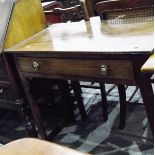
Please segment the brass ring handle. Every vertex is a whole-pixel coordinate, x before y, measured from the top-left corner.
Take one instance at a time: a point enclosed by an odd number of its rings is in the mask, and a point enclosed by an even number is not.
[[[109,71],[108,66],[104,65],[101,65],[100,67],[101,75],[105,75],[104,76],[109,74]]]
[[[33,62],[32,65],[33,69],[37,71],[40,69],[40,64],[37,62]]]

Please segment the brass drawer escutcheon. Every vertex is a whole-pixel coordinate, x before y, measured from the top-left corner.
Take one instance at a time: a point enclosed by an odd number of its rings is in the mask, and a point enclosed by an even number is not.
[[[101,75],[105,75],[104,76],[109,74],[109,71],[108,66],[104,65],[101,65],[100,67]]]
[[[32,64],[33,69],[36,71],[38,71],[40,68],[40,64],[39,63],[34,61]]]

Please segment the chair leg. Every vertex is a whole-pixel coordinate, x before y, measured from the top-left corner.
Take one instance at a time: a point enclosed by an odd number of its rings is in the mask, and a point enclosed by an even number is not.
[[[27,133],[28,137],[33,137],[38,138],[37,132],[34,125],[32,121],[32,117],[29,110],[28,105],[26,105],[26,103],[21,99],[22,100],[17,100],[16,103],[17,103],[21,106],[20,111],[21,112],[19,112],[24,121],[25,129]]]
[[[108,119],[108,107],[106,94],[105,85],[104,83],[98,83],[100,84],[100,88],[102,101],[103,117],[103,120],[106,122]]]
[[[66,120],[67,118],[67,122],[74,122],[75,120],[74,110],[72,101],[71,100],[70,92],[69,87],[68,81],[65,80],[61,80],[60,84],[59,87],[60,85],[61,96],[63,100],[63,104]]]
[[[120,102],[120,123],[119,127],[120,129],[124,129],[125,128],[126,120],[126,95],[125,86],[123,85],[118,85],[118,89]]]
[[[85,108],[83,103],[83,99],[81,95],[82,93],[81,87],[79,81],[71,81],[72,88],[74,92],[77,103],[81,116],[82,120],[86,120],[86,116],[87,118]]]

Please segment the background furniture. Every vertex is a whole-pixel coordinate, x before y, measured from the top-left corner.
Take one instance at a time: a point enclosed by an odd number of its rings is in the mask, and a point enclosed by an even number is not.
[[[20,83],[17,74],[16,70],[10,70],[10,68],[3,54],[1,54],[1,51],[3,47],[4,38],[7,28],[9,16],[9,11],[12,7],[12,2],[6,2],[8,3],[0,2],[0,12],[2,16],[2,18],[0,22],[1,27],[0,36],[1,43],[0,44],[0,88],[0,112],[1,118],[6,113],[5,109],[10,110],[17,111],[23,119],[26,131],[28,136],[36,137],[36,132],[34,128],[33,120],[31,116],[32,115],[29,109],[29,107],[25,99],[25,97],[22,91],[19,91],[20,87]],[[5,141],[1,143],[6,143],[6,141]],[[13,68],[13,63],[12,66]]]
[[[68,8],[64,8],[63,6],[59,7],[56,7],[51,10],[49,9],[48,11],[46,8],[45,12],[44,10],[45,16],[50,16],[55,15],[60,18],[61,23],[62,22],[66,22],[66,20],[71,21],[73,22],[76,21],[81,21],[79,20],[84,19],[85,21],[89,20],[89,17],[87,7],[85,4],[85,1],[80,0],[80,5],[76,5]],[[91,88],[100,89],[101,93],[102,102],[103,116],[103,120],[106,121],[108,120],[108,109],[106,95],[116,86],[112,86],[109,90],[110,91],[106,92],[105,87],[106,86],[102,83],[99,83],[99,87],[90,85],[80,85],[80,82],[76,81],[71,81],[71,89],[73,89],[75,95],[75,99],[77,102],[80,112],[81,116],[83,120],[86,120],[86,113],[84,105],[82,100],[83,100],[81,96],[82,92],[81,89],[82,87],[87,88]],[[78,14],[82,14],[79,16],[74,16],[74,18],[69,16],[68,15],[67,20],[65,17],[66,12],[68,14],[74,14],[72,13]],[[49,23],[53,23],[52,18],[47,22]]]
[[[66,1],[59,3],[61,2],[55,2],[57,3],[57,7],[54,3],[53,5],[53,9],[51,6],[53,2],[52,1],[50,7],[48,7],[49,5],[50,4],[46,5],[42,4],[44,9],[44,11],[48,24],[50,24],[55,23],[55,19],[54,21],[53,16],[57,17],[59,20],[56,22],[66,22],[71,21],[73,22],[78,21],[83,19],[88,20],[89,20],[89,17],[87,9],[84,2],[82,0],[78,1],[79,0],[73,2],[71,1]]]
[[[96,11],[102,20],[108,20],[109,23],[113,23],[115,25],[124,24],[125,27],[127,23],[128,24],[136,22],[136,19],[142,17],[147,17],[155,15],[153,13],[154,0],[145,1],[147,0],[139,0],[132,2],[129,0],[124,0],[112,1],[108,0],[110,1],[101,1],[97,3],[96,2],[95,9]],[[120,127],[122,130],[125,126],[126,108],[126,92],[125,92],[127,87],[125,88],[126,87],[122,85],[118,85],[118,89],[120,98]],[[139,89],[137,88],[136,88],[134,93],[133,94]],[[123,23],[122,24],[122,19],[124,19]]]
[[[24,40],[34,34],[42,30],[47,27],[45,18],[41,4],[42,3],[38,0],[33,1],[33,5],[32,5],[30,0],[26,1],[21,0],[17,2],[19,3],[11,2],[10,3],[15,3],[11,8],[10,6],[10,11],[7,13],[11,13],[11,10],[13,10],[13,12],[10,20],[8,20],[9,26],[8,25],[7,33],[5,36],[5,40],[3,46],[4,50],[6,48],[8,48]],[[42,118],[37,105],[34,104],[28,105],[31,106],[32,113],[35,120],[36,125],[38,129],[38,130],[42,131],[40,133],[44,135],[44,131],[42,129],[43,127],[41,126],[44,126]],[[15,72],[16,70],[13,65],[13,61],[12,58],[7,58],[4,55],[5,60],[8,59],[5,62],[5,67],[7,63],[7,68],[10,68],[11,66],[11,70],[9,71],[13,71]],[[20,87],[18,87],[19,92],[22,92],[20,80],[17,75],[15,78],[20,85]],[[3,1],[5,2],[1,2],[5,5],[9,4],[8,3],[8,2]],[[29,8],[29,14],[25,14],[26,11],[27,13],[27,8]],[[29,104],[29,100],[27,97],[26,102],[27,100]],[[15,75],[14,73],[11,75]],[[19,22],[20,20],[20,24]]]
[[[63,6],[60,4],[62,3],[60,3],[56,1],[52,1],[46,2],[47,1],[43,2],[42,3],[43,9],[44,11],[53,10],[55,8]],[[46,14],[45,18],[46,16],[46,20],[47,24],[59,23],[60,21],[60,17],[56,15],[52,14],[54,15],[50,15]]]
[[[18,89],[20,88],[16,88],[20,85],[17,85],[18,81],[15,77],[16,73],[11,71],[5,60],[5,56],[4,58],[1,54],[0,61],[0,67],[1,65],[0,74],[0,107],[1,111],[0,115],[2,116],[6,114],[6,111],[4,110],[10,110],[17,111],[20,115],[23,121],[27,136],[31,137],[35,137],[37,136],[36,131],[34,127],[34,123],[31,112],[29,106],[26,101],[22,91],[19,92]],[[5,143],[8,141],[1,141],[1,143]]]
[[[46,19],[47,19],[48,24],[54,24],[53,15],[57,17],[60,20],[56,22],[60,22],[77,21],[82,19],[89,20],[86,18],[88,18],[86,14],[86,10],[84,10],[83,5],[83,3],[78,3],[78,0],[75,4],[70,1],[60,4],[62,3],[57,2],[55,2],[59,4],[59,6],[53,6],[53,9],[51,6],[53,2],[47,2],[51,4],[45,5],[43,7]],[[84,106],[81,95],[82,91],[81,92],[80,84],[76,81],[72,81],[70,85],[72,87],[70,88],[74,90],[75,101],[76,99],[77,103],[81,116],[82,120],[86,120],[86,114]],[[68,14],[67,18],[66,19],[66,14]],[[66,9],[66,6],[70,6],[72,7],[67,7]],[[74,16],[71,15],[74,14]]]

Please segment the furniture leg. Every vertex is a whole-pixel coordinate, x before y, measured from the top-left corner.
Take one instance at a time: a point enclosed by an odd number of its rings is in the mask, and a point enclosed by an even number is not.
[[[86,116],[87,118],[85,108],[83,103],[83,99],[81,95],[82,93],[81,87],[79,81],[71,81],[72,88],[74,92],[77,103],[81,116],[82,120],[86,120]]]
[[[61,96],[63,100],[63,107],[61,107],[61,108],[65,107],[64,108],[65,115],[67,119],[67,122],[71,122],[75,121],[75,117],[74,112],[73,103],[71,101],[70,91],[69,88],[68,81],[64,80],[61,80],[60,85]]]
[[[104,83],[98,83],[100,84],[100,88],[102,101],[103,117],[103,120],[106,122],[108,119],[108,107],[106,94],[105,85]]]
[[[120,123],[119,127],[120,129],[124,129],[125,128],[126,118],[126,97],[125,86],[123,85],[118,85],[118,89],[120,102]]]
[[[35,127],[30,116],[31,115],[28,109],[28,107],[24,102],[24,100],[20,99],[22,100],[15,101],[19,104],[20,104],[21,107],[20,114],[24,121],[25,128],[27,132],[27,135],[30,137],[37,137],[35,138],[39,137],[37,135],[37,131],[36,133]]]
[[[140,89],[144,104],[145,104],[146,111],[149,123],[150,123],[150,125],[153,135],[154,133],[154,95],[152,87],[150,80],[150,78],[144,75],[142,75],[140,79],[139,77],[139,81],[138,81]]]
[[[43,139],[47,139],[46,133],[45,132],[44,123],[38,107],[38,106],[30,92],[28,84],[22,75],[22,74],[19,69],[18,66],[17,62],[19,61],[15,61],[16,57],[17,56],[12,57],[12,56],[8,54],[9,55],[3,55],[8,69],[10,72],[11,75],[13,70],[13,69],[11,70],[9,69],[11,65],[12,68],[14,68],[14,74],[16,74],[16,78],[15,80],[14,76],[11,76],[14,81],[19,81],[14,83],[18,84],[19,85],[15,88],[19,91],[17,92],[22,92],[23,96],[24,94],[26,98],[31,109],[32,113],[33,116],[39,132],[41,138]]]

